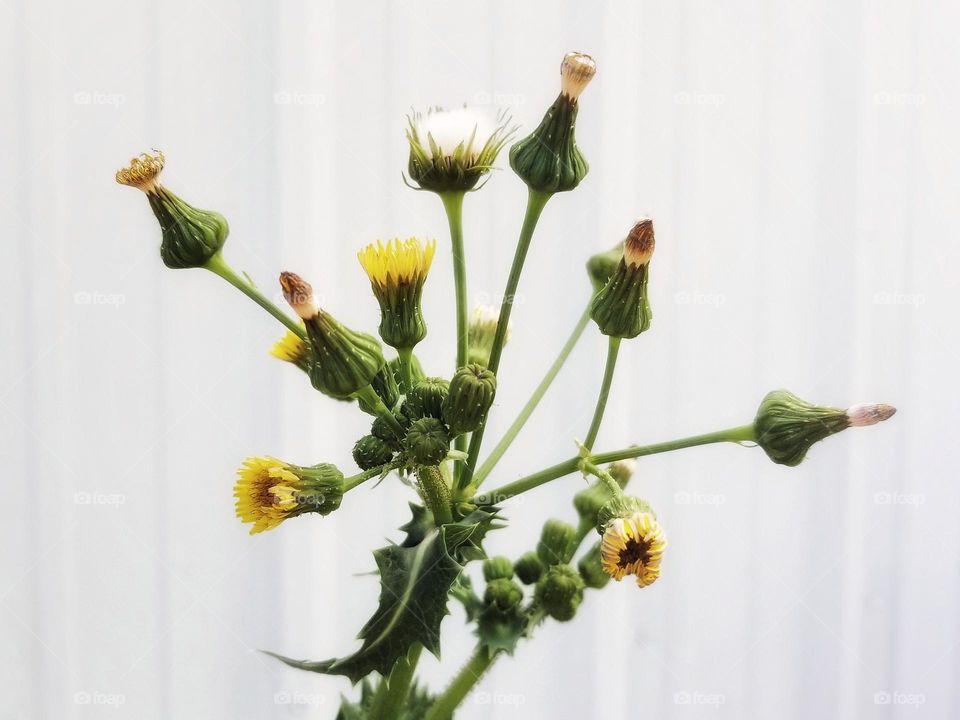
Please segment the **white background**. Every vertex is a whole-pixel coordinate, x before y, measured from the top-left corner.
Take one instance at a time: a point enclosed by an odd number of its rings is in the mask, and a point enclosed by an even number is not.
[[[348,653],[377,596],[370,553],[404,521],[410,492],[393,479],[354,492],[335,516],[303,518],[255,538],[233,516],[233,473],[245,455],[269,453],[302,464],[331,460],[350,470],[349,446],[365,430],[363,417],[312,392],[299,372],[265,355],[280,326],[212,274],[164,270],[157,255],[159,231],[142,195],[113,183],[113,172],[135,154],[154,146],[168,154],[165,183],[195,205],[221,210],[232,224],[226,255],[273,296],[278,270],[294,269],[312,280],[324,304],[346,322],[372,331],[378,315],[354,252],[372,239],[419,234],[441,240],[425,297],[430,334],[420,351],[434,374],[453,369],[452,287],[445,220],[436,197],[404,188],[406,111],[465,102],[507,105],[527,132],[556,95],[558,61],[571,48],[594,54],[600,73],[582,98],[577,136],[593,170],[580,188],[549,203],[529,256],[489,437],[496,439],[559,348],[586,301],[585,257],[616,242],[641,213],[656,217],[658,244],[652,272],[653,328],[625,346],[600,449],[668,439],[748,422],[761,396],[777,386],[830,405],[887,400],[901,409],[891,423],[829,439],[797,470],[774,466],[759,450],[719,445],[643,460],[633,488],[653,501],[670,536],[661,581],[642,592],[627,582],[590,595],[572,624],[550,623],[487,677],[461,713],[464,718],[585,718],[627,713],[658,718],[949,718],[959,714],[957,411],[958,173],[957,8],[934,2],[499,2],[460,8],[442,2],[278,3],[6,0],[0,8],[0,286],[3,290],[0,422],[4,516],[0,546],[0,715],[4,718],[330,718],[347,682],[284,669],[255,649],[316,659]],[[569,456],[588,423],[604,357],[604,343],[592,329],[492,482],[498,485]],[[465,205],[472,297],[495,299],[505,279],[524,203],[523,184],[506,168]],[[513,526],[489,539],[489,551],[516,554],[531,547],[546,516],[572,517],[568,500],[583,482],[572,475],[506,506]],[[444,661],[421,663],[430,686],[438,690],[472,648],[457,609],[444,623]]]

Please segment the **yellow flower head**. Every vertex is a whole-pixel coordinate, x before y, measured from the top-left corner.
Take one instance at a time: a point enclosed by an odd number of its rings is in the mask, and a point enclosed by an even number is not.
[[[236,499],[236,514],[244,522],[253,523],[251,534],[273,529],[286,519],[308,512],[318,512],[325,515],[337,508],[342,498],[342,475],[333,465],[320,465],[309,468],[293,466],[272,457],[248,457],[239,470],[234,492]]]
[[[384,244],[378,241],[369,245],[358,253],[359,260],[373,285],[383,290],[400,285],[423,284],[430,268],[435,251],[436,241],[430,240],[423,244],[415,237],[404,239],[393,239]]]
[[[663,552],[667,544],[664,530],[652,514],[647,512],[637,512],[629,517],[613,519],[606,527],[601,542],[601,561],[603,570],[617,581],[628,575],[636,575],[639,587],[645,587],[656,581],[660,574],[660,565]]]
[[[161,151],[155,150],[154,154],[144,153],[130,161],[129,167],[117,171],[115,178],[118,183],[134,187],[148,193],[152,191],[158,183],[157,179],[164,166],[165,158]]]
[[[436,245],[434,239],[422,244],[415,236],[404,240],[398,239],[391,240],[384,244],[379,241],[364,248],[358,255],[361,264],[370,279],[372,289],[381,309],[380,337],[393,348],[410,350],[425,337],[427,330],[421,311],[421,297],[424,284],[433,259]]]
[[[279,359],[293,364],[305,369],[309,355],[309,346],[301,337],[292,331],[288,330],[284,336],[273,344],[270,349],[270,355]]]

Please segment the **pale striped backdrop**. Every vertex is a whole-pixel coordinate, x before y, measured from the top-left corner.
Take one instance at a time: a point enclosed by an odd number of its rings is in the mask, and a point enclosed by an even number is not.
[[[595,54],[600,74],[584,96],[577,135],[594,169],[581,188],[549,205],[529,257],[490,437],[503,428],[564,339],[586,299],[585,256],[610,245],[644,212],[656,218],[659,243],[652,277],[653,329],[626,346],[600,447],[659,440],[746,422],[765,391],[782,386],[829,404],[883,399],[902,407],[894,422],[827,442],[795,471],[773,466],[756,450],[714,446],[645,460],[635,483],[657,507],[671,537],[662,581],[642,593],[625,584],[591,597],[570,626],[551,625],[494,670],[462,712],[464,718],[581,718],[624,715],[658,718],[947,718],[959,715],[957,420],[958,160],[957,7],[913,2],[494,2],[470,7],[439,2],[283,3],[4,0],[0,9],[0,208],[2,533],[0,545],[0,718],[332,718],[345,682],[282,669],[254,649],[318,658],[348,652],[377,595],[369,553],[404,520],[408,491],[393,480],[350,496],[334,517],[302,520],[253,539],[232,515],[231,476],[245,454],[268,453],[302,463],[328,460],[350,467],[348,450],[364,422],[309,390],[297,372],[264,355],[280,326],[212,275],[164,271],[156,254],[158,230],[141,196],[112,182],[115,168],[151,145],[168,154],[167,184],[194,203],[222,211],[232,224],[227,256],[272,291],[278,270],[294,269],[313,279],[325,304],[348,322],[373,329],[378,318],[353,253],[372,238],[418,233],[439,236],[441,250],[427,290],[430,371],[447,372],[452,361],[452,284],[441,203],[403,187],[405,111],[467,101],[508,105],[529,130],[556,93],[558,60],[571,48]],[[603,341],[590,332],[494,481],[504,482],[567,456],[587,424],[603,361]],[[523,186],[507,169],[465,205],[473,297],[494,299],[504,282],[523,206]],[[580,481],[573,476],[507,506],[514,527],[490,539],[493,553],[529,547],[547,514],[563,516]],[[423,672],[436,689],[471,649],[457,610],[445,623],[444,664],[425,660]]]

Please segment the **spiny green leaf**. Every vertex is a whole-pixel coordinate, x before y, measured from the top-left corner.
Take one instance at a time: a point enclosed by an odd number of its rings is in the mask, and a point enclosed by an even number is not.
[[[347,657],[316,662],[294,660],[270,653],[290,666],[319,673],[346,675],[354,684],[373,671],[388,676],[396,660],[417,641],[439,658],[440,650],[440,624],[447,611],[447,598],[466,561],[483,556],[482,541],[493,525],[494,513],[487,510],[476,510],[461,520],[429,531],[418,544],[407,547],[393,545],[373,551],[381,579],[381,590],[378,608],[359,633],[362,644],[357,652]],[[418,514],[414,507],[414,521]]]

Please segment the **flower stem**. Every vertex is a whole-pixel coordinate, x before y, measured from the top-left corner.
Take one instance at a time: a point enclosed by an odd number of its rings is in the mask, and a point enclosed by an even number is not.
[[[590,319],[590,302],[586,308],[577,323],[563,348],[517,417],[476,473],[474,477],[476,486],[479,486],[490,473],[516,438],[523,427],[537,407],[581,337]]]
[[[531,240],[541,213],[552,194],[535,191],[531,189],[528,194],[528,202],[513,261],[502,300],[495,334],[488,362],[488,369],[497,374],[516,292]],[[486,420],[471,436],[468,459],[459,476],[458,487],[463,488],[470,484],[477,461],[486,424]]]
[[[413,348],[397,348],[400,377],[400,389],[403,394],[409,394],[413,387],[412,362]]]
[[[452,523],[451,498],[450,489],[438,466],[422,466],[417,469],[417,476],[423,495],[425,504],[432,512],[436,526]]]
[[[249,279],[236,273],[233,269],[225,260],[219,250],[206,263],[203,267],[222,278],[245,294],[302,339],[307,340],[306,332],[302,326],[281,310],[257,289]]]
[[[397,467],[395,463],[388,464],[369,469],[355,475],[345,477],[343,483],[343,492],[345,493],[357,487],[366,481],[382,474]]]
[[[600,465],[626,459],[656,454],[713,443],[728,442],[738,443],[756,441],[752,422],[751,424],[646,446],[635,446],[616,451],[591,455],[588,461],[596,465]],[[579,455],[477,497],[474,501],[479,505],[493,505],[546,483],[574,472],[579,468],[584,459]]]
[[[399,717],[406,704],[410,686],[423,647],[418,643],[414,643],[406,655],[401,656],[394,665],[388,678],[382,679],[368,717],[372,720],[394,720]]]
[[[399,439],[405,437],[405,431],[391,411],[386,406],[383,401],[370,384],[354,393],[355,397],[363,400],[373,409],[375,413],[387,423]]]
[[[598,397],[593,418],[584,443],[585,447],[592,448],[599,432],[608,399],[621,342],[621,337],[609,337],[608,350],[605,369],[601,387]]]
[[[442,694],[438,697],[425,716],[425,720],[449,720],[456,709],[476,684],[482,677],[499,653],[490,651],[481,646],[477,648],[473,655],[467,663],[454,678]]]
[[[460,190],[440,193],[448,221],[451,240],[456,303],[456,368],[466,366],[468,337],[468,317],[466,263],[463,238],[462,215],[463,202],[465,193]]]

